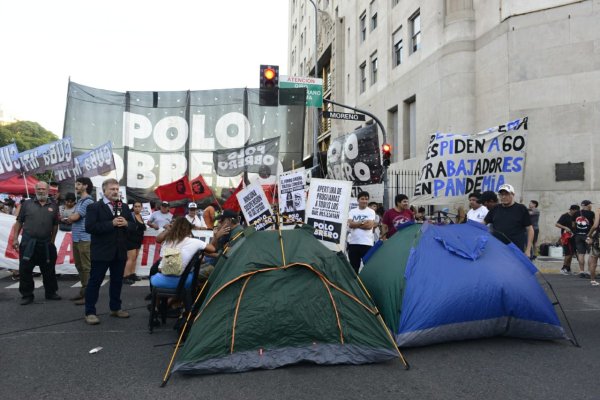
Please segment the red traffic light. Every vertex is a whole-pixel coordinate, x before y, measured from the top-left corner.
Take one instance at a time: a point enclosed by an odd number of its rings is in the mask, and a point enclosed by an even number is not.
[[[386,143],[382,145],[382,152],[385,153],[390,154],[392,149],[392,146],[390,144]]]

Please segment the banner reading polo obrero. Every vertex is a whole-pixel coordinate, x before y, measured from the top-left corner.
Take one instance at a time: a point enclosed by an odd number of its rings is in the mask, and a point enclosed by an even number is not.
[[[243,172],[257,173],[264,178],[277,174],[277,167],[279,148],[279,137],[275,138],[262,141],[239,148],[215,151],[213,154],[214,167],[218,175],[228,177],[238,176]]]
[[[248,225],[253,225],[257,231],[264,230],[271,226],[273,223],[273,213],[262,188],[258,183],[253,183],[237,193],[235,193],[244,216]]]
[[[345,249],[346,236],[350,197],[352,186],[352,182],[348,181],[343,181],[312,178],[310,183],[308,201],[308,205],[306,213],[306,223],[315,228],[314,236],[326,246],[332,250],[339,251]]]
[[[214,170],[213,151],[237,149],[281,136],[278,159],[284,170],[289,170],[303,159],[303,141],[305,105],[282,105],[270,107],[260,105],[260,90],[251,88],[184,91],[140,91],[118,92],[91,87],[69,82],[64,135],[73,139],[73,148],[78,152],[85,152],[108,141],[112,142],[116,170],[109,175],[116,178],[131,194],[145,202],[155,199],[153,192],[156,187],[170,183],[186,174],[190,180],[201,174],[218,198],[221,190],[236,187],[239,181],[239,176],[218,176]],[[98,176],[91,178],[95,186],[99,186],[106,177]]]
[[[502,184],[509,183],[514,186],[517,193],[522,193],[523,170],[525,165],[526,135],[528,118],[524,117],[473,135],[442,133],[431,135],[424,164],[422,165],[412,201],[417,204],[443,205],[452,203],[456,200],[463,200],[471,192],[497,191]]]
[[[305,168],[301,168],[295,170],[280,174],[278,186],[279,212],[284,218],[284,222],[304,222],[306,203],[306,192],[305,194],[306,179]]]

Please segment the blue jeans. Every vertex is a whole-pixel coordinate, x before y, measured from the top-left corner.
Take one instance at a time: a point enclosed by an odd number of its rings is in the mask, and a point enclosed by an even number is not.
[[[111,311],[117,311],[121,309],[121,292],[126,259],[115,259],[109,262],[103,261],[91,261],[91,268],[89,280],[85,292],[85,315],[96,314],[96,304],[98,300],[100,287],[108,270],[110,270],[109,299],[110,297],[109,306]]]

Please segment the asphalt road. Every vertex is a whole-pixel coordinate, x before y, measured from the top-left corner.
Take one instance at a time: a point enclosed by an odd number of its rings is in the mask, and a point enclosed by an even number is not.
[[[581,347],[576,347],[567,341],[548,342],[507,338],[496,338],[450,343],[402,350],[412,367],[406,372],[399,360],[382,364],[355,366],[333,366],[299,365],[267,371],[187,377],[175,374],[164,389],[159,387],[176,339],[170,318],[168,328],[157,328],[152,336],[147,332],[146,287],[124,287],[124,308],[130,311],[131,319],[108,318],[107,286],[102,288],[98,311],[102,324],[88,327],[83,320],[83,308],[68,301],[44,301],[42,288],[36,290],[37,297],[34,305],[20,306],[18,290],[10,287],[15,283],[6,277],[0,280],[0,399],[135,399],[162,398],[247,399],[569,399],[600,399],[600,389],[597,382],[600,353],[600,288],[591,287],[588,280],[555,274],[545,274],[559,297]],[[60,295],[67,298],[77,294],[74,277],[60,277]],[[97,354],[89,354],[89,349],[103,347]]]

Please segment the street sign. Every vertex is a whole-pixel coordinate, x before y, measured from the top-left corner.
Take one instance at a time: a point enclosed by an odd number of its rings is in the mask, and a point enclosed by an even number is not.
[[[306,107],[313,107],[322,108],[323,102],[323,80],[318,78],[308,77],[280,76],[279,83],[279,89],[294,88],[306,88],[307,91],[306,96]]]
[[[345,113],[329,111],[324,111],[323,114],[323,118],[339,119],[346,120],[361,121],[365,121],[367,117],[363,114],[351,113]]]

